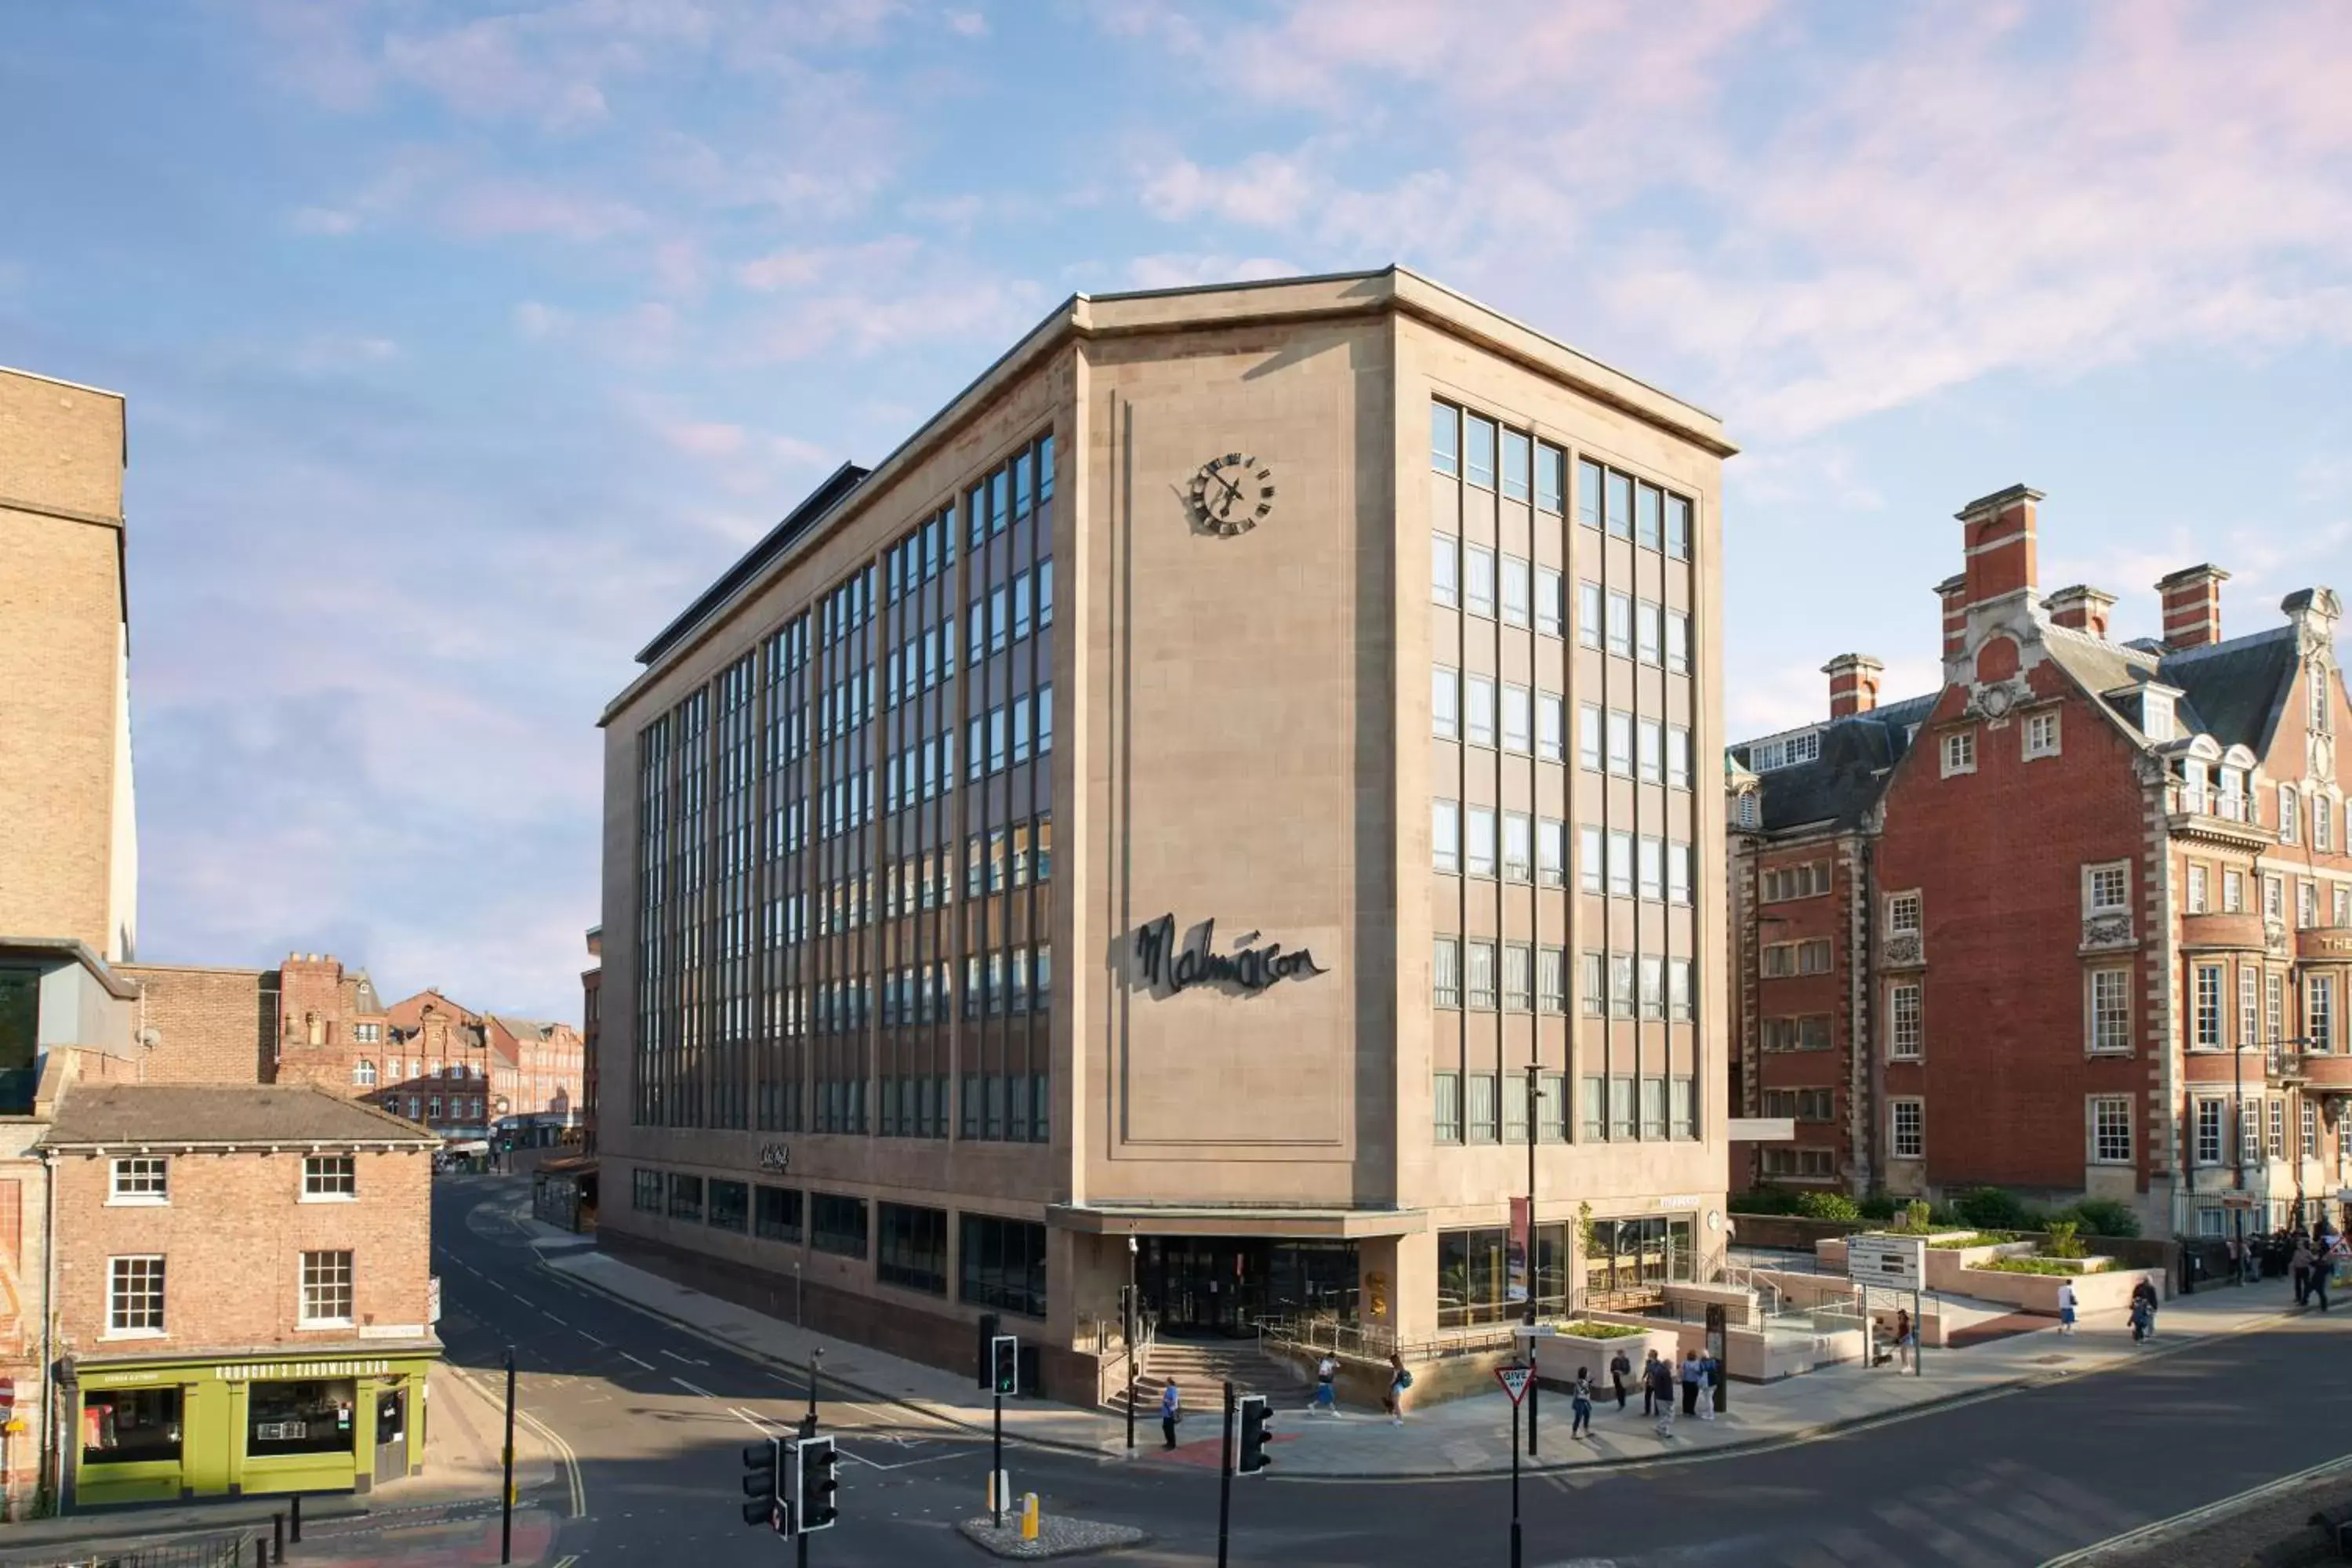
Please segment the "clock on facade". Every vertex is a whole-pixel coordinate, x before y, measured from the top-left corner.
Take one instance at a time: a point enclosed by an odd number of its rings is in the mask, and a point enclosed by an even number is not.
[[[1271,470],[1251,456],[1230,452],[1202,464],[1192,479],[1189,497],[1198,523],[1208,531],[1229,537],[1246,531],[1269,516],[1276,494]]]

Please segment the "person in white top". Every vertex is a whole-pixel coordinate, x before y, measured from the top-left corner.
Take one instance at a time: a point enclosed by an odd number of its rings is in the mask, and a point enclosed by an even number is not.
[[[2072,1280],[2062,1280],[2058,1294],[2061,1333],[2070,1335],[2074,1332],[2077,1315],[2077,1296]]]

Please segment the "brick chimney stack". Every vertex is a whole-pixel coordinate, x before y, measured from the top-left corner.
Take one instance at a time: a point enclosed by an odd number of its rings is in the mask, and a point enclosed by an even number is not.
[[[2162,600],[2162,641],[2175,650],[2208,646],[2221,640],[2219,593],[2221,584],[2230,574],[2208,563],[2176,572],[2159,580],[2155,586]]]
[[[2037,568],[2035,506],[2043,494],[2020,484],[1971,501],[1956,515],[1964,524],[1966,605],[1974,607],[2034,590]]]
[[[2053,624],[2105,639],[2107,636],[2111,612],[2116,601],[2116,596],[2084,584],[2076,584],[2056,591],[2044,603]]]
[[[1967,579],[1965,574],[1956,574],[1937,585],[1937,590],[1942,608],[1943,655],[1948,660],[1962,652],[1966,645],[1967,616]]]
[[[1876,708],[1884,669],[1884,663],[1867,655],[1851,653],[1838,657],[1823,667],[1823,673],[1830,677],[1831,717],[1835,720],[1870,711]]]

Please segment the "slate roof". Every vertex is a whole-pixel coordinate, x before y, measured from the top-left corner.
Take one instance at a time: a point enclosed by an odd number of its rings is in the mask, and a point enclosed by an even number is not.
[[[1826,722],[1822,728],[1821,753],[1816,760],[1761,773],[1760,826],[1768,833],[1818,824],[1832,824],[1842,830],[1856,826],[1883,793],[1889,773],[1909,746],[1909,727],[1924,721],[1933,710],[1940,692],[1883,705],[1868,712]],[[1748,765],[1748,744],[1731,747],[1733,757],[1744,766]]]
[[[2194,710],[2198,731],[2210,735],[2223,748],[2243,744],[2260,755],[2264,754],[2287,702],[2300,664],[2294,626],[2287,625],[2252,635],[2168,656],[2162,661],[2160,679],[2183,689]]]
[[[200,1086],[83,1083],[68,1086],[39,1143],[51,1149],[147,1145],[261,1143],[440,1147],[440,1140],[425,1128],[372,1106],[306,1086]]]

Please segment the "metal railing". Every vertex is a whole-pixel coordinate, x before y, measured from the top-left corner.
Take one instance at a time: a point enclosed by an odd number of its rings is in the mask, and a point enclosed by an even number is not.
[[[255,1560],[255,1545],[268,1542],[269,1531],[248,1529],[143,1545],[96,1550],[57,1548],[60,1555],[0,1556],[9,1568],[237,1568]]]

